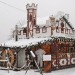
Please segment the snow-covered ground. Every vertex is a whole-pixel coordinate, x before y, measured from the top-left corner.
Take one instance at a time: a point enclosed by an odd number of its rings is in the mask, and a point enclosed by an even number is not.
[[[43,75],[75,75],[75,68],[70,68],[66,69],[53,71],[49,73],[43,73]],[[10,70],[8,74],[8,71],[6,70],[0,70],[0,75],[25,75],[25,71],[25,70],[18,71],[14,71]],[[36,75],[34,74],[38,75],[42,75],[38,72],[35,72],[35,70],[28,70],[28,73],[27,71],[26,75]]]

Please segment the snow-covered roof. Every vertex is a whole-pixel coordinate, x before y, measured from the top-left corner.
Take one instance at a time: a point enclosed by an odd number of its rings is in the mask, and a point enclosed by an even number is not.
[[[23,39],[16,41],[13,39],[5,42],[1,44],[2,46],[9,47],[22,47],[34,45],[40,42],[42,42],[42,43],[47,40],[52,39],[50,37],[48,38],[35,38]]]
[[[45,25],[46,24],[46,20],[50,19],[49,18],[49,16],[45,16],[47,17],[41,17],[37,18],[37,25]]]
[[[71,25],[71,24],[65,17],[64,15],[63,18],[72,30],[73,29],[75,28]]]
[[[61,11],[59,11],[59,13],[58,11],[56,15],[54,15],[55,18],[59,20],[61,18],[66,15],[65,14],[65,13]]]
[[[68,23],[69,24],[71,28],[73,28],[69,21],[69,14],[65,13],[61,11],[58,11],[60,12],[56,12],[58,13],[52,16],[57,20],[60,20],[58,19],[63,18],[63,16],[67,19]],[[46,17],[37,17],[36,21],[38,22],[36,22],[37,26],[46,26],[47,24],[47,22],[45,21],[49,20],[49,16],[44,16]],[[25,24],[19,27],[22,28],[23,28],[27,27],[27,23],[25,21]]]
[[[27,27],[27,24],[25,24],[20,27],[24,28]]]
[[[49,18],[49,16],[45,16],[47,17],[38,17],[37,20],[37,24],[38,26],[42,26],[46,25],[46,20],[50,19]],[[27,27],[27,23],[23,24],[25,25],[20,26],[20,28],[24,28]]]
[[[74,28],[70,22],[69,19],[69,14],[65,13],[61,11],[59,11],[59,13],[58,11],[56,15],[54,15],[54,16],[56,20],[60,20],[58,19],[63,18],[69,26],[73,29],[74,29]]]

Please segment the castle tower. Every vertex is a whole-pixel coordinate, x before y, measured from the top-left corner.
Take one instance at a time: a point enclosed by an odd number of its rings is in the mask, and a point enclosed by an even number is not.
[[[28,39],[29,37],[33,37],[33,27],[36,26],[36,17],[37,5],[36,6],[33,2],[32,5],[27,4],[26,6],[27,12],[27,35]]]

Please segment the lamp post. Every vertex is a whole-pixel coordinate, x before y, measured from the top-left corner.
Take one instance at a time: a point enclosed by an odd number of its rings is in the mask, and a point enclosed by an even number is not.
[[[18,41],[18,25],[16,25],[15,28],[15,41]]]

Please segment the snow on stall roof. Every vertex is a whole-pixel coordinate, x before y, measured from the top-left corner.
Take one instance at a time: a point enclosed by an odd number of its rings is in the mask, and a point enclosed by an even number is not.
[[[21,39],[17,41],[14,40],[14,39],[7,41],[3,43],[2,42],[2,46],[11,47],[22,47],[34,45],[38,43],[39,42],[44,42],[46,40],[52,39],[50,37],[48,38],[33,38],[25,39]]]

